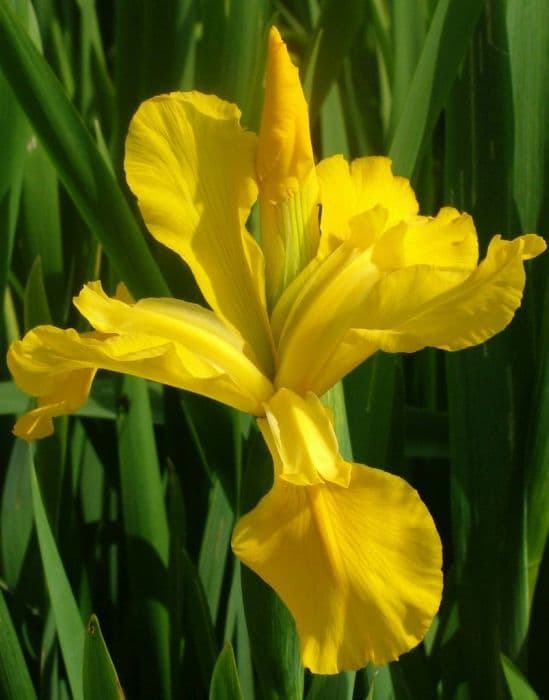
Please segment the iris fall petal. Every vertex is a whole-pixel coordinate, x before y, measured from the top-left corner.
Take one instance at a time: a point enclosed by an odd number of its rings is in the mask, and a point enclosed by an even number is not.
[[[95,369],[106,369],[141,377],[209,396],[241,410],[259,415],[263,412],[263,403],[273,392],[271,383],[245,354],[243,339],[211,312],[196,305],[169,299],[148,299],[132,304],[106,296],[97,282],[86,286],[74,303],[100,332],[79,335],[74,329],[63,330],[48,326],[40,326],[29,332],[23,340],[11,344],[8,356],[8,365],[16,382],[26,393],[39,398],[39,414],[33,413],[34,418],[45,415],[48,404],[51,417],[76,410],[87,397]],[[51,421],[45,434],[45,419],[33,430],[25,428],[27,440],[51,433]],[[28,418],[18,425],[30,425]]]
[[[419,643],[424,636],[439,606],[442,585],[440,540],[430,515],[417,494],[405,481],[388,473],[352,463],[349,488],[331,483],[299,487],[277,476],[271,490],[252,511],[240,519],[234,531],[232,546],[237,556],[274,588],[293,614],[299,634],[303,664],[315,673],[332,674],[344,669],[358,669],[370,662],[380,665],[394,659]]]

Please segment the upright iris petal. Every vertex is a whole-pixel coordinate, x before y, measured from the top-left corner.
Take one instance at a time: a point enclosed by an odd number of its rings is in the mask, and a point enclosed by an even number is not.
[[[316,254],[319,239],[318,216],[318,186],[311,141],[307,106],[300,83],[297,68],[291,63],[286,47],[274,27],[270,32],[265,95],[256,161],[259,191],[261,222],[261,239],[266,261],[267,297],[272,307],[283,291]]]
[[[136,195],[143,218],[151,233],[162,243],[177,252],[190,267],[205,298],[215,312],[237,328],[255,351],[258,362],[266,372],[272,369],[271,343],[265,304],[263,255],[244,225],[257,195],[255,168],[256,136],[239,126],[240,112],[237,107],[215,97],[193,92],[158,96],[143,103],[132,120],[126,142],[125,170],[129,186]]]

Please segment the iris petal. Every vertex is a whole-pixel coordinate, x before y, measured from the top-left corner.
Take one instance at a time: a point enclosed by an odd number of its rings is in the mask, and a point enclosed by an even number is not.
[[[244,227],[257,193],[255,178],[255,156],[257,141],[255,135],[242,129],[239,124],[240,113],[237,107],[215,97],[194,92],[163,95],[148,100],[141,105],[131,122],[126,143],[125,169],[129,186],[136,195],[145,223],[155,238],[179,254],[189,265],[206,300],[219,315],[236,327],[249,343],[253,345],[264,369],[268,372],[271,366],[271,347],[264,293],[264,261],[260,248]]]
[[[390,159],[383,157],[366,157],[357,159],[349,164],[342,156],[338,155],[322,160],[317,166],[322,207],[321,226],[321,236],[319,251],[322,258],[350,236],[354,218],[379,205],[388,212],[385,228],[390,228],[401,221],[417,214],[418,206],[416,198],[408,180],[392,174]]]
[[[370,661],[380,665],[394,659],[419,643],[424,636],[439,606],[442,586],[440,539],[429,513],[416,492],[403,479],[372,468],[351,464],[351,478],[348,488],[331,483],[299,487],[277,476],[273,488],[250,513],[241,518],[235,529],[232,544],[235,554],[274,588],[293,614],[299,634],[303,664],[315,673],[330,674],[363,667]]]
[[[297,68],[292,64],[288,51],[277,30],[274,26],[270,31],[264,102],[257,154],[257,166],[260,200],[262,248],[265,252],[267,280],[267,296],[272,307],[284,289],[316,254],[319,237],[317,206],[318,200],[318,186],[314,164],[309,124],[308,111]]]
[[[525,281],[524,260],[541,253],[545,248],[544,240],[534,235],[525,235],[510,241],[504,241],[498,235],[491,240],[486,257],[470,275],[463,271],[439,269],[424,265],[407,267],[388,274],[373,288],[368,300],[356,318],[356,326],[349,333],[333,361],[340,362],[350,349],[348,344],[363,343],[388,352],[412,352],[427,346],[437,347],[446,350],[457,350],[481,343],[495,335],[507,326],[521,302]]]
[[[478,238],[472,218],[450,207],[445,207],[434,217],[417,216],[402,222],[386,231],[375,244],[371,259],[380,269],[389,271],[414,265],[432,265],[438,268],[459,269],[472,271],[478,263]]]
[[[471,219],[451,209],[445,209],[434,219],[416,220],[394,227],[379,238],[372,251],[352,252],[353,235],[320,264],[297,296],[281,333],[278,352],[277,386],[287,386],[298,392],[311,391],[320,395],[378,349],[388,352],[412,352],[428,346],[449,350],[462,349],[483,342],[502,330],[511,320],[521,301],[525,280],[523,261],[545,250],[544,240],[532,234],[508,242],[495,237],[490,244],[486,259],[477,267],[473,266],[477,255],[476,236]],[[308,341],[315,350],[314,354],[304,357],[303,348]]]
[[[100,332],[79,335],[74,329],[63,330],[48,326],[41,326],[28,333],[23,340],[13,343],[8,353],[8,366],[16,382],[26,393],[39,398],[39,408],[17,423],[16,433],[26,439],[36,439],[52,432],[51,417],[76,410],[87,398],[95,370],[101,368],[141,377],[205,395],[244,411],[259,415],[263,412],[263,404],[272,394],[272,385],[245,352],[245,343],[238,333],[223,323],[211,312],[196,305],[169,299],[148,299],[132,304],[107,297],[98,282],[86,286],[74,303]]]
[[[350,470],[347,463],[340,457],[331,415],[314,394],[310,393],[302,397],[282,387],[265,405],[266,418],[258,420],[258,424],[273,457],[276,473],[282,478],[295,484],[308,485],[321,483],[328,481],[345,486],[349,484]]]

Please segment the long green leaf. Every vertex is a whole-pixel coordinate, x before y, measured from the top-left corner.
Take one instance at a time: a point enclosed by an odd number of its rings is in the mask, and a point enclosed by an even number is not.
[[[497,697],[504,690],[499,654],[502,648],[516,658],[523,646],[528,624],[523,526],[524,488],[522,472],[524,441],[533,377],[533,357],[527,318],[523,310],[510,328],[483,346],[447,357],[450,431],[452,524],[456,566],[460,582],[457,590],[465,669],[473,695]],[[509,66],[505,49],[506,35],[502,5],[494,5],[483,18],[460,85],[456,89],[447,116],[447,172],[457,206],[473,212],[483,248],[493,231],[509,233],[514,229],[511,205],[511,98]],[[484,623],[478,626],[479,615]]]
[[[511,696],[512,700],[539,700],[538,696],[521,673],[510,660],[503,654],[501,654],[501,662],[505,677]]]
[[[549,434],[547,428],[549,420],[549,290],[548,288],[542,314],[542,326],[544,330],[544,343],[541,348],[541,369],[535,395],[536,399],[531,423],[526,465],[526,496],[527,500],[526,521],[528,584],[529,605],[532,605],[534,593],[549,534]]]
[[[207,688],[214,668],[217,654],[217,647],[214,630],[206,597],[198,572],[185,549],[181,548],[179,553],[184,583],[181,593],[185,602],[185,614],[187,619],[198,658],[199,671],[201,675],[203,687]]]
[[[212,619],[215,625],[223,581],[234,517],[232,510],[220,482],[216,480],[211,490],[208,514],[199,556],[198,569],[205,591]]]
[[[71,690],[75,700],[83,699],[82,678],[82,673],[84,646],[84,626],[58,551],[48,520],[42,499],[32,460],[30,449],[28,448],[28,462],[31,473],[31,486],[37,534],[46,582],[55,618],[55,624]]]
[[[311,122],[314,123],[323,102],[342,69],[343,62],[356,35],[361,29],[365,16],[366,4],[360,0],[352,0],[342,3],[337,0],[329,0],[321,4],[321,10],[315,30],[311,38],[311,46],[310,51],[312,59],[307,66],[307,72],[310,76],[307,81],[310,85],[309,107]]]
[[[15,441],[9,458],[3,490],[0,518],[0,536],[2,559],[2,571],[8,586],[15,589],[21,572],[32,532],[33,520],[33,512],[30,482],[30,475],[27,464],[28,458],[28,449],[25,443],[21,441]]]
[[[96,616],[92,615],[87,625],[84,649],[83,668],[83,684],[84,700],[122,700],[124,696],[117,674],[106,645]]]
[[[389,154],[395,165],[395,171],[402,175],[411,176],[415,169],[422,144],[433,128],[448,95],[471,39],[472,34],[484,3],[480,0],[440,0],[437,5],[414,77],[389,149]]]
[[[18,638],[5,602],[3,593],[0,589],[0,695],[6,700],[34,700],[36,696]]]
[[[232,647],[230,643],[226,643],[223,648],[216,662],[212,676],[209,694],[209,700],[243,700],[243,696],[241,688]]]
[[[169,548],[168,525],[161,478],[154,436],[154,429],[146,381],[125,376],[122,383],[123,401],[128,410],[121,414],[118,423],[118,444],[123,517],[126,536],[132,604],[131,616],[132,632],[140,643],[134,645],[135,663],[139,665],[134,680],[144,693],[160,698],[169,698],[171,681],[167,575]]]
[[[507,22],[514,109],[514,143],[513,176],[514,193],[523,231],[533,231],[537,225],[542,201],[544,180],[544,145],[547,129],[547,91],[549,83],[547,64],[549,53],[549,4],[544,0],[508,0],[507,5]]]
[[[139,227],[107,164],[102,157],[90,135],[53,73],[37,51],[5,0],[0,0],[0,67],[54,164],[62,181],[84,220],[103,245],[118,274],[136,295],[167,295],[167,288],[147,246]]]

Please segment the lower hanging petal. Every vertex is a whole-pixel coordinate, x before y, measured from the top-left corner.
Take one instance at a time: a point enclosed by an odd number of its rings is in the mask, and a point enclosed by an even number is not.
[[[74,369],[61,378],[57,377],[58,387],[43,395],[38,397],[37,408],[29,411],[21,416],[14,425],[13,432],[17,437],[29,441],[46,437],[54,432],[53,418],[75,412],[84,405],[89,395],[96,370],[92,368]]]
[[[507,242],[496,235],[490,243],[486,257],[470,275],[453,270],[438,269],[427,266],[413,266],[398,270],[383,277],[373,289],[361,313],[357,315],[355,328],[350,331],[337,354],[349,349],[346,344],[369,347],[390,352],[413,352],[427,346],[436,347],[446,350],[458,350],[482,343],[501,331],[509,324],[521,302],[525,281],[524,260],[534,257],[545,250],[543,239],[530,233]],[[331,361],[339,362],[335,356]]]
[[[467,242],[469,222],[465,217],[462,221],[466,236],[463,250],[458,236],[456,246],[458,262],[446,267],[429,264],[413,264],[385,273],[372,263],[368,266],[366,254],[344,257],[345,243],[322,263],[297,297],[284,325],[279,342],[276,385],[290,387],[297,392],[312,391],[319,396],[378,349],[387,352],[414,352],[428,346],[448,350],[458,350],[482,343],[501,331],[509,324],[521,302],[525,281],[524,261],[539,255],[546,247],[542,238],[531,233],[506,242],[497,236],[492,239],[485,259],[472,271],[468,269],[476,249]],[[411,262],[401,249],[402,263]],[[443,210],[443,216],[450,215],[451,210]],[[431,224],[440,225],[440,217]],[[446,243],[453,244],[451,235]]]
[[[208,396],[241,410],[258,415],[263,414],[263,404],[273,393],[272,384],[246,355],[244,342],[238,333],[219,320],[211,311],[173,299],[148,299],[133,303],[107,297],[97,282],[86,287],[75,301],[78,307],[100,332],[79,335],[74,329],[63,330],[50,326],[40,326],[29,332],[23,339],[12,344],[8,354],[8,365],[17,385],[30,395],[38,398],[38,408],[17,424],[17,435],[30,440],[52,433],[51,417],[74,411],[86,400],[96,369],[106,369],[141,377]]]
[[[442,592],[441,543],[431,516],[415,490],[400,478],[386,472],[352,463],[351,480],[347,488],[331,483],[308,486],[297,486],[277,477],[272,489],[251,512],[241,518],[234,531],[232,545],[234,554],[273,587],[292,613],[298,629],[303,664],[315,673],[331,674],[363,667],[370,661],[378,665],[387,663],[417,645],[424,637],[439,606]]]

